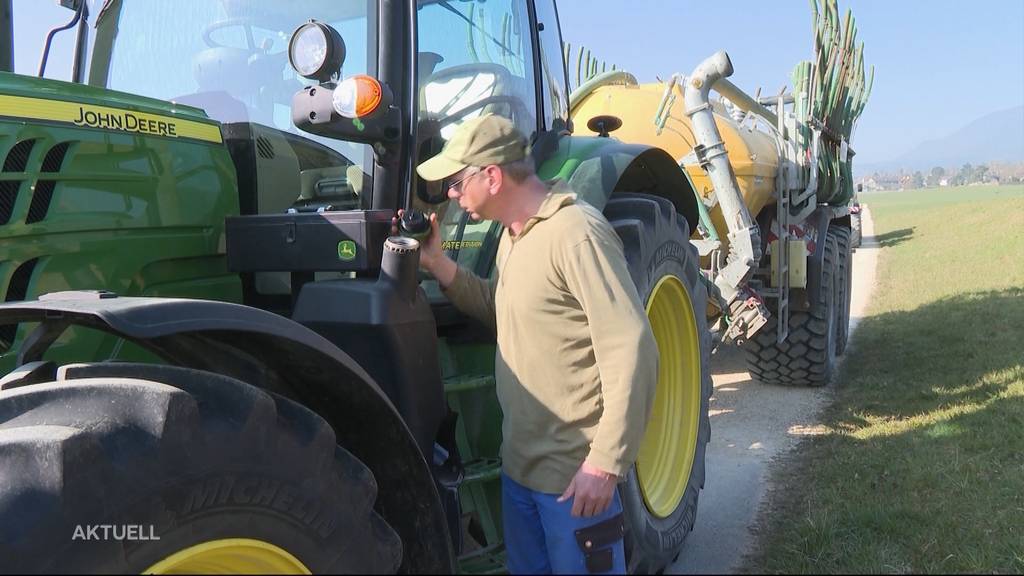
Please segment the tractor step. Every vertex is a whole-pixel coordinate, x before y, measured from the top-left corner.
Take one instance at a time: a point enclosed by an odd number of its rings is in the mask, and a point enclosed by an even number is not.
[[[463,482],[465,483],[489,481],[499,479],[501,471],[501,460],[496,458],[479,458],[471,461],[465,464],[465,474]]]

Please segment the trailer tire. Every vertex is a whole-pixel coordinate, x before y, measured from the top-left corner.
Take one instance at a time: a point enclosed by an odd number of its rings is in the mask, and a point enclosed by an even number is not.
[[[850,243],[850,248],[860,248],[862,241],[862,215],[863,207],[861,207],[860,211],[850,215],[851,234]]]
[[[835,237],[837,249],[837,274],[835,283],[837,290],[836,355],[841,356],[845,351],[848,342],[851,301],[853,265],[850,245],[851,229],[842,226],[834,225],[828,228],[828,235]]]
[[[826,234],[823,244],[824,249],[819,296],[807,311],[793,311],[790,316],[789,334],[784,342],[776,343],[777,319],[773,317],[744,346],[748,368],[752,375],[762,383],[776,385],[817,387],[825,385],[831,380],[836,362],[837,321],[839,316],[835,285],[838,268],[837,262],[838,250],[834,236]]]
[[[699,493],[704,486],[706,445],[710,437],[708,406],[712,390],[710,371],[711,336],[706,323],[707,289],[702,279],[696,250],[689,242],[689,226],[669,200],[651,195],[622,193],[611,197],[605,209],[605,215],[622,240],[631,276],[645,305],[659,348],[660,361],[658,390],[651,422],[663,422],[649,426],[638,459],[619,488],[626,520],[625,544],[628,572],[633,573],[659,573],[677,558],[685,540],[695,523]],[[680,487],[679,478],[686,478],[686,486]]]
[[[402,560],[402,545],[397,535],[373,509],[377,486],[369,469],[336,443],[334,431],[321,417],[301,405],[220,374],[167,366],[102,363],[64,366],[55,381],[0,391],[0,558],[4,558],[1,572],[152,573],[228,571],[233,572],[292,572],[303,568],[316,572],[394,573]]]

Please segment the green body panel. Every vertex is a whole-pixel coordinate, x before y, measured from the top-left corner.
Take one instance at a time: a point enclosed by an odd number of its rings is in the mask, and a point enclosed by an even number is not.
[[[10,201],[9,218],[0,217],[0,300],[30,299],[49,292],[65,290],[108,289],[124,295],[202,298],[241,302],[241,285],[237,275],[227,273],[224,251],[224,217],[239,211],[235,170],[225,146],[197,140],[146,135],[0,116],[0,202]],[[199,110],[70,83],[0,73],[0,95],[62,100],[198,121],[215,125]],[[133,358],[138,355],[109,337],[89,335],[80,330],[67,333],[52,351],[57,361],[73,348],[78,357],[109,358]],[[16,145],[33,140],[24,170],[8,170],[8,158]],[[0,373],[14,367],[11,346],[0,335]],[[58,144],[67,146],[61,162],[56,152],[44,171],[44,163]],[[48,187],[53,191],[49,202],[34,198]],[[14,344],[25,337],[28,327],[21,326]],[[12,286],[12,279],[24,289],[24,298],[17,298],[19,286]]]
[[[692,183],[688,176],[664,150],[641,144],[627,144],[613,137],[572,137],[561,137],[556,153],[541,165],[538,174],[543,179],[559,178],[567,181],[582,199],[601,210],[614,192],[642,192],[669,199],[687,220],[691,231],[695,230],[700,219],[697,196]]]

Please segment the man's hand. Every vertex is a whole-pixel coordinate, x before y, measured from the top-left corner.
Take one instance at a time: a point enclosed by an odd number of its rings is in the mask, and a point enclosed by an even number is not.
[[[454,281],[457,265],[445,255],[442,249],[441,236],[436,213],[431,213],[429,217],[431,228],[429,235],[421,242],[420,253],[420,267],[434,276],[444,289]],[[392,220],[392,227],[391,231],[393,235],[399,234],[399,220],[405,212],[400,209]]]
[[[616,475],[602,470],[584,462],[563,494],[558,498],[557,502],[563,502],[573,497],[572,516],[577,517],[590,517],[603,513],[611,503],[618,479]]]

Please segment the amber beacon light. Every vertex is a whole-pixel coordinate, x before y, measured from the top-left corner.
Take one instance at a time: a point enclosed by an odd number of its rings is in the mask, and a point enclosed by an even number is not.
[[[355,75],[344,80],[335,88],[333,98],[333,107],[339,115],[349,118],[359,118],[369,116],[378,109],[383,99],[383,87],[377,79],[367,75]]]

